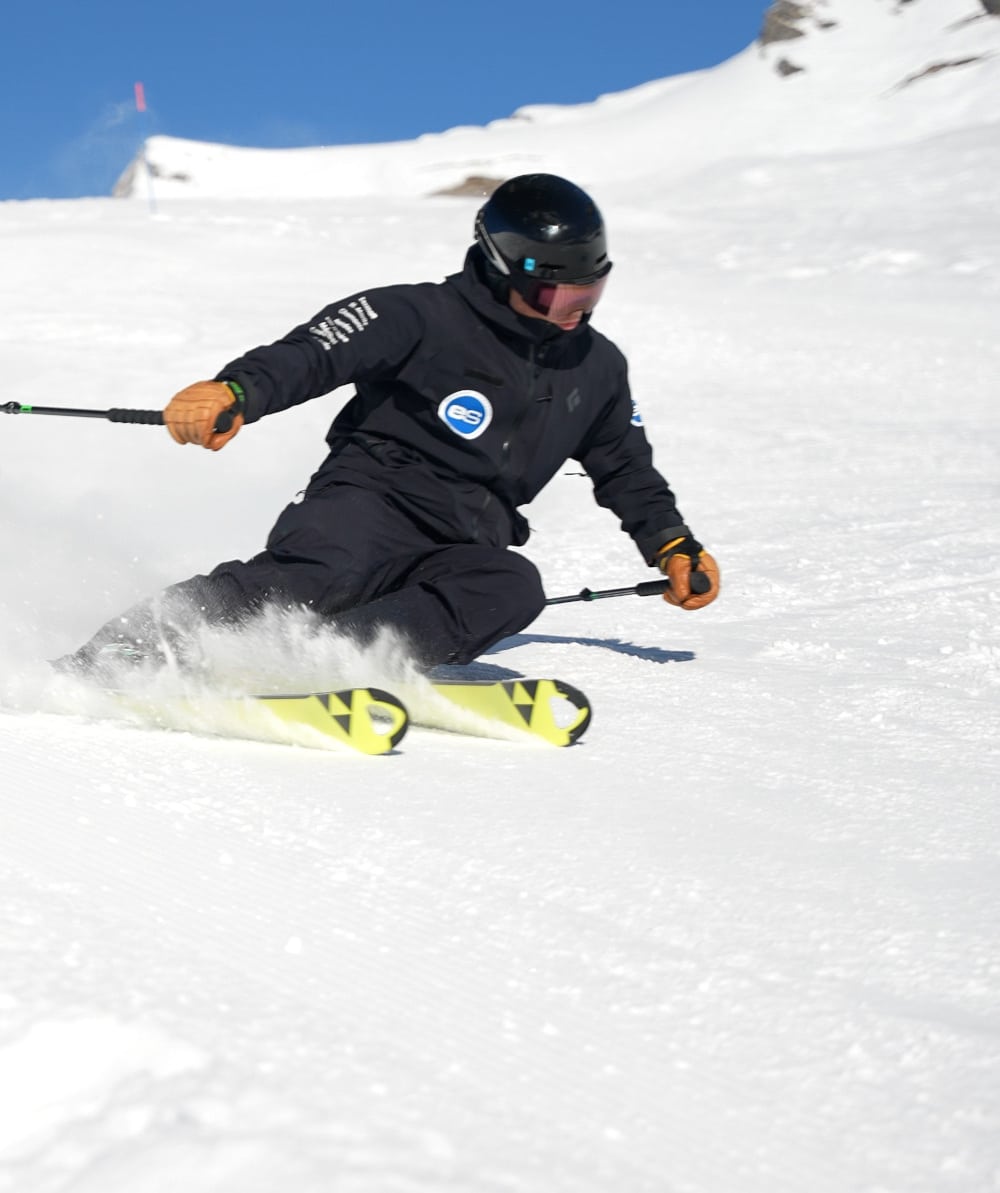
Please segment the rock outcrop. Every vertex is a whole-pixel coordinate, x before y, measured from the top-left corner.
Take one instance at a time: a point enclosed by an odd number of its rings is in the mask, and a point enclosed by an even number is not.
[[[805,35],[805,31],[801,26],[809,16],[812,5],[788,0],[774,0],[765,13],[763,25],[759,40],[761,45],[765,46],[775,42],[793,40]]]
[[[805,36],[810,29],[825,29],[834,28],[837,22],[829,17],[825,0],[773,0],[765,13],[763,25],[759,40],[762,47],[776,42],[793,40]]]
[[[759,41],[762,48],[776,43],[792,41],[803,37],[813,29],[835,29],[837,22],[827,16],[826,0],[773,0],[766,11]],[[775,62],[775,69],[779,75],[786,77],[802,72],[805,68],[793,62],[785,55]]]

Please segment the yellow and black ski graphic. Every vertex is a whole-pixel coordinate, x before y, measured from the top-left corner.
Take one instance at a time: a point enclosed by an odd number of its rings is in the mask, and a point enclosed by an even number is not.
[[[384,754],[392,751],[404,737],[409,723],[407,709],[396,697],[382,689],[356,687],[337,691],[284,695],[257,695],[253,697],[254,703],[265,708],[281,720],[292,725],[310,727],[343,744],[370,755]]]
[[[431,683],[434,692],[452,704],[482,720],[484,728],[493,723],[529,733],[556,746],[568,746],[578,741],[591,722],[592,712],[588,699],[580,690],[560,680],[549,678],[519,678],[514,680],[492,681],[436,681]],[[416,723],[449,727],[429,711],[418,706],[413,718]]]
[[[406,706],[395,695],[375,687],[354,687],[337,690],[284,694],[222,695],[208,692],[168,697],[124,691],[107,691],[118,710],[130,718],[162,728],[205,734],[322,747],[332,742],[348,746],[366,755],[390,754],[403,738],[410,722]]]
[[[590,702],[581,690],[556,678],[522,678],[507,680],[423,680],[402,689],[406,704],[395,695],[374,686],[312,692],[234,696],[206,694],[168,698],[116,691],[108,693],[124,713],[163,728],[259,740],[274,740],[310,746],[323,745],[323,738],[369,755],[389,754],[401,743],[410,723],[460,733],[510,739],[526,735],[563,748],[578,742],[592,721]]]

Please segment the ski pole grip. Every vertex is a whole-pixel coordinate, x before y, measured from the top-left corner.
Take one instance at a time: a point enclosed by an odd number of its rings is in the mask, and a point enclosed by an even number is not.
[[[636,595],[643,596],[660,595],[666,592],[670,587],[670,582],[666,579],[643,582],[634,587]],[[690,586],[692,595],[701,595],[710,591],[711,581],[705,573],[695,570],[690,574]]]
[[[238,412],[237,406],[233,406],[219,414],[212,430],[216,433],[226,433],[231,429]]]
[[[113,408],[107,411],[106,417],[110,422],[164,426],[164,411]],[[234,407],[221,413],[217,418],[213,428],[214,433],[226,433],[231,429],[238,410]]]
[[[669,589],[671,583],[666,579],[643,582],[636,585],[635,590],[636,595],[643,596],[661,595]]]
[[[112,422],[151,425],[163,425],[164,421],[163,411],[112,408],[107,411],[107,419]]]

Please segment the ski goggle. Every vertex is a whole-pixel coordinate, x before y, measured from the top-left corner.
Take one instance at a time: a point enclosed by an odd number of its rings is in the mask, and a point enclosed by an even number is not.
[[[596,306],[602,295],[608,277],[607,273],[592,282],[580,285],[532,280],[521,290],[523,298],[535,310],[554,322],[568,321],[573,315],[590,313]]]

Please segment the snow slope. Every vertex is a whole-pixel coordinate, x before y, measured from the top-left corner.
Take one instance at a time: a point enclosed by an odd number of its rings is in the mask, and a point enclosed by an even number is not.
[[[556,607],[482,661],[490,672],[556,672],[588,689],[598,711],[584,742],[568,751],[412,730],[397,755],[382,759],[151,730],[102,717],[84,694],[53,685],[41,660],[73,647],[114,610],[164,583],[258,548],[272,519],[319,461],[337,394],[247,430],[221,454],[179,450],[161,430],[22,416],[0,422],[0,553],[0,1189],[27,1193],[273,1192],[777,1193],[976,1193],[1000,1187],[1000,949],[997,930],[1000,646],[998,138],[976,122],[889,148],[709,157],[683,180],[663,172],[641,196],[609,175],[594,188],[608,215],[617,267],[597,323],[624,347],[659,464],[677,488],[685,515],[722,562],[725,592],[713,608],[688,616],[651,599]],[[242,349],[279,334],[335,296],[382,282],[440,276],[462,260],[476,201],[386,196],[324,199],[162,200],[158,213],[115,200],[0,204],[3,400],[86,406],[153,406]],[[531,554],[552,595],[648,578],[632,547],[569,466],[531,509]],[[272,627],[245,636],[240,658],[304,682],[344,657],[330,641],[284,661]]]

